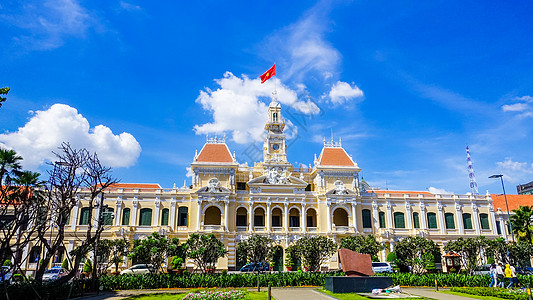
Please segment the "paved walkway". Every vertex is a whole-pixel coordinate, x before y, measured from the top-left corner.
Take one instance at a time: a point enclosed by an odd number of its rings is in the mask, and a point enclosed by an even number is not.
[[[406,292],[412,295],[415,295],[429,298],[447,300],[472,300],[472,298],[470,297],[466,297],[455,295],[444,293],[436,292],[434,288],[402,288],[402,291]],[[440,288],[439,289],[439,290],[443,291],[447,291],[450,289]]]
[[[293,288],[272,288],[272,296],[277,300],[296,300],[300,299],[311,300],[317,299],[318,300],[331,300],[336,298],[324,294],[316,291],[317,287],[297,287]]]

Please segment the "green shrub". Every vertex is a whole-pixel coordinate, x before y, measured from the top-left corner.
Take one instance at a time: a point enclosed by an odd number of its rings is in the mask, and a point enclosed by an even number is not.
[[[67,258],[65,258],[62,263],[61,266],[63,268],[67,270],[69,270],[69,263]]]
[[[87,259],[85,263],[82,271],[85,273],[91,273],[92,271],[92,264],[90,259]]]
[[[500,288],[478,287],[451,287],[450,291],[485,297],[496,297],[506,299],[521,300],[525,300],[529,298],[526,292],[521,290],[513,290]]]
[[[12,264],[11,260],[7,259],[3,262],[3,266],[11,266]]]

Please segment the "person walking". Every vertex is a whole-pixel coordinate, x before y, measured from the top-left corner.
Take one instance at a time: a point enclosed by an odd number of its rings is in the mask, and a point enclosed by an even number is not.
[[[512,272],[509,264],[506,264],[505,267],[504,274],[505,272],[505,277],[508,281],[509,279],[509,285],[508,283],[507,288],[509,288],[511,287],[513,283],[512,276]]]
[[[496,287],[498,282],[497,280],[496,265],[497,264],[491,264],[490,268],[490,272],[491,282],[489,286],[490,287]]]
[[[496,266],[497,283],[496,287],[498,287],[498,286],[503,288],[504,286],[504,275],[503,266],[501,262]]]
[[[511,274],[511,278],[510,283],[507,287],[508,288],[514,288],[516,283],[516,287],[518,287],[518,281],[516,269],[513,265],[510,265]]]

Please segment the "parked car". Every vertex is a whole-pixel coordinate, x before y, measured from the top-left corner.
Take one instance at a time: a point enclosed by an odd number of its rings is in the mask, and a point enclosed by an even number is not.
[[[68,272],[66,269],[59,267],[53,267],[50,269],[45,271],[42,278],[43,281],[54,281],[68,274]]]
[[[473,271],[473,275],[490,275],[490,264],[484,264],[486,265],[479,266]]]
[[[393,269],[390,263],[388,262],[372,262],[372,268],[375,274],[376,273],[392,273],[393,271]]]
[[[265,271],[269,271],[269,265],[268,263],[264,263],[260,262],[258,263],[249,263],[244,266],[239,270],[242,272],[250,272]]]
[[[527,275],[533,275],[533,268],[531,267],[518,267],[517,266],[516,271],[518,274]]]
[[[142,264],[136,264],[138,265],[133,265],[133,266],[127,269],[120,272],[121,276],[123,274],[144,274],[155,273],[156,270],[154,269],[152,265]]]
[[[0,275],[3,275],[1,276],[0,277],[0,283],[3,283],[4,281],[10,283],[12,282],[12,273],[10,272],[10,268],[7,266],[2,266],[2,271]]]

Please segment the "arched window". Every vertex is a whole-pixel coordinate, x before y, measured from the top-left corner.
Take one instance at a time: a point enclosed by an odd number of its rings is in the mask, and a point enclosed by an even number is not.
[[[247,226],[247,210],[243,207],[241,207],[237,209],[236,220],[236,226]]]
[[[455,224],[454,217],[453,213],[445,213],[445,221],[446,229],[455,229]]]
[[[472,229],[472,225],[471,214],[467,213],[463,213],[462,215],[463,221],[464,229]]]
[[[413,222],[414,228],[420,228],[419,212],[418,214],[418,212],[414,212],[413,215]]]
[[[139,226],[151,226],[152,216],[152,209],[148,208],[144,208],[140,210]]]
[[[490,229],[488,214],[484,213],[479,214],[480,217],[481,229]]]
[[[306,219],[307,223],[306,226],[309,227],[317,227],[316,215],[316,211],[313,209],[308,209],[306,215]]]
[[[379,224],[380,228],[385,228],[386,226],[385,217],[385,213],[383,212],[379,212],[378,216],[379,218]]]
[[[404,213],[400,212],[395,212],[394,215],[394,222],[395,228],[405,228],[405,220]]]
[[[274,112],[273,115],[273,122],[277,122],[278,120],[278,113]]]
[[[89,222],[90,208],[86,207],[84,208],[82,208],[80,214],[79,225],[89,225]]]
[[[362,218],[363,228],[372,228],[372,221],[371,214],[370,210],[366,209],[363,209],[362,212]]]
[[[215,206],[210,206],[205,210],[204,221],[204,225],[221,225],[221,212],[219,208]]]
[[[168,225],[169,221],[169,210],[168,208],[164,208],[162,211],[161,220],[161,225],[164,226]]]
[[[124,208],[122,215],[122,225],[129,225],[130,223],[130,208]]]
[[[188,207],[179,207],[178,212],[178,226],[187,226],[188,224],[187,220],[188,218]]]
[[[256,208],[254,212],[254,226],[256,226],[260,227],[264,226],[265,210],[264,212],[263,208],[258,207],[260,208]]]
[[[282,212],[280,208],[274,208],[272,211],[272,227],[282,227]]]
[[[348,213],[342,208],[336,208],[334,212],[333,219],[335,226],[348,226]]]
[[[292,208],[289,212],[289,227],[300,227],[300,215],[299,211],[295,208]]]
[[[437,223],[436,214],[433,212],[428,212],[427,214],[428,228],[433,229],[434,229],[438,228]]]
[[[104,209],[101,216],[103,219],[103,225],[112,225],[114,216],[114,209],[112,208],[106,207],[108,208],[104,208]]]

